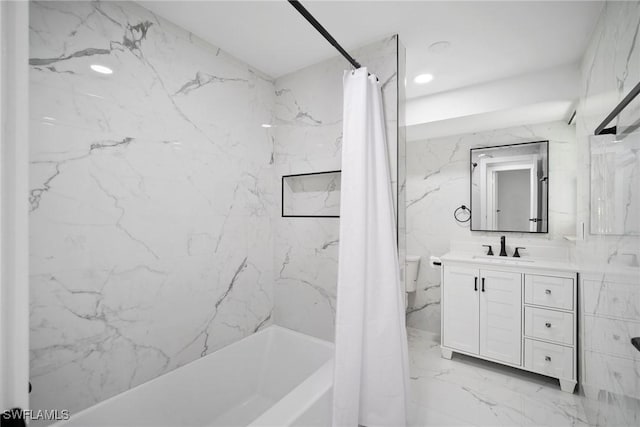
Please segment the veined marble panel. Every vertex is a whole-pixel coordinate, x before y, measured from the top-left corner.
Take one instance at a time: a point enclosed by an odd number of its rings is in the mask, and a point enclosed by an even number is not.
[[[581,95],[577,118],[578,163],[577,210],[577,233],[580,237],[584,228],[584,240],[578,240],[577,247],[578,261],[599,272],[614,272],[622,266],[637,266],[640,255],[640,236],[634,235],[637,230],[637,218],[628,219],[628,224],[614,225],[616,212],[603,213],[592,212],[592,195],[598,197],[611,196],[608,189],[601,186],[616,182],[617,176],[623,178],[613,162],[592,162],[592,140],[596,149],[606,143],[607,137],[593,137],[594,130],[620,101],[640,80],[640,1],[624,2],[606,2],[600,20],[584,57],[582,67]],[[640,120],[640,99],[635,99],[611,124],[623,130]],[[637,189],[637,172],[628,169],[629,176],[635,174],[635,179],[620,179],[620,187],[614,192],[620,195],[632,195]],[[637,130],[631,135],[622,140],[624,145],[635,145],[631,142],[638,139]],[[612,228],[617,228],[616,235],[605,236],[595,235]],[[598,182],[591,182],[591,170],[596,171]],[[633,198],[627,201],[632,209],[637,210]]]
[[[342,57],[336,57],[280,78],[276,81],[275,132],[275,165],[277,176],[335,170],[341,169],[343,84],[343,72],[351,67]],[[275,297],[275,321],[280,325],[332,341],[334,334],[334,326],[338,257],[339,218],[278,218],[276,222]],[[398,159],[398,36],[393,36],[350,53],[378,77],[382,87],[387,139],[394,197],[397,193]]]
[[[440,333],[440,268],[434,269],[429,266],[429,256],[440,256],[449,252],[452,239],[467,240],[472,236],[494,240],[495,233],[469,231],[469,223],[459,223],[454,220],[453,211],[463,204],[469,207],[469,150],[473,148],[545,140],[549,140],[549,234],[506,233],[509,245],[519,239],[537,240],[542,244],[550,240],[556,240],[575,233],[575,205],[576,145],[574,128],[562,122],[551,122],[469,134],[457,135],[426,140],[409,142],[407,146],[407,233],[407,254],[421,256],[421,262],[416,292],[409,295],[407,313],[408,326]]]
[[[260,73],[138,5],[130,2],[32,2],[30,8],[30,126],[31,372],[33,409],[69,409],[72,413],[157,376],[244,337],[272,320],[273,241],[272,220],[276,210],[273,139],[270,130],[259,125],[271,122],[275,85]],[[98,74],[89,67],[96,64],[112,68],[113,74]]]
[[[596,127],[640,80],[640,1],[606,2],[599,21],[582,62],[581,94],[577,118],[578,163],[577,188],[577,231],[576,260],[581,267],[580,345],[581,351],[582,386],[592,399],[590,405],[597,408],[606,403],[607,410],[596,413],[598,423],[602,425],[637,425],[640,421],[640,374],[635,354],[640,354],[630,345],[629,336],[638,332],[640,301],[637,290],[640,286],[640,238],[638,234],[638,186],[637,129],[630,135],[597,137],[593,135]],[[624,132],[640,120],[640,100],[636,99],[616,118],[609,124]]]

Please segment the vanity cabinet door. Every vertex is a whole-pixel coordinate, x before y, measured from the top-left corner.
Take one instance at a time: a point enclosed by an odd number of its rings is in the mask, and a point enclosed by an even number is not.
[[[480,292],[480,355],[495,360],[521,366],[521,338],[522,282],[521,273],[486,270],[482,269],[481,273]]]
[[[478,296],[480,287],[479,270],[471,268],[445,266],[444,271],[442,300],[443,338],[443,346],[473,354],[478,354],[479,350],[479,301]]]

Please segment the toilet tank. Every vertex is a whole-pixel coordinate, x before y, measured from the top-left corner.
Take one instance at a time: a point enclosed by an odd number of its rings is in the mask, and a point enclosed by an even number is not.
[[[419,270],[420,260],[420,256],[410,255],[406,255],[406,292],[416,292],[417,281]]]

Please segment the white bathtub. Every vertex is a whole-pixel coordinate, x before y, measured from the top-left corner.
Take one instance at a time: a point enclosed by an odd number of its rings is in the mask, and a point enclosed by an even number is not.
[[[71,416],[70,420],[55,425],[88,427],[99,426],[275,426],[291,426],[324,423],[327,418],[324,409],[331,392],[333,369],[333,344],[277,326],[270,327],[213,353]]]

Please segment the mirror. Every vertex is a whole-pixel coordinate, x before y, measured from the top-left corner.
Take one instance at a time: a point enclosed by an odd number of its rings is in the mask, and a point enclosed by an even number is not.
[[[640,235],[640,188],[638,184],[640,176],[640,132],[623,135],[612,135],[592,136],[590,145],[591,165],[590,230],[592,234],[623,235]]]
[[[471,166],[471,231],[525,232],[532,233],[548,233],[548,140],[503,146],[475,148],[470,150]]]

